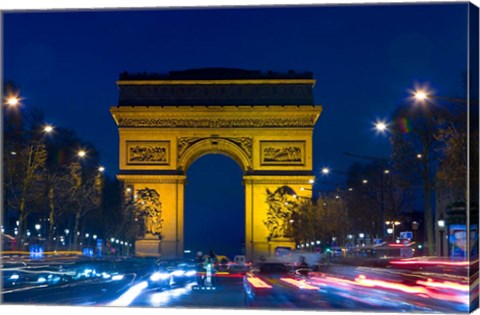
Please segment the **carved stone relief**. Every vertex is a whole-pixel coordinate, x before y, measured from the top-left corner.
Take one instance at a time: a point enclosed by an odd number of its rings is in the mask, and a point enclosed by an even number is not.
[[[298,201],[294,196],[296,195],[294,190],[288,186],[281,186],[272,192],[268,189],[266,189],[267,196],[266,201],[269,207],[267,214],[267,218],[264,223],[268,230],[270,239],[281,238],[288,238],[292,236],[292,227],[291,222],[294,213],[298,207]]]
[[[163,164],[161,165],[169,164],[169,141],[146,141],[144,142],[127,142],[127,163],[130,164]]]
[[[293,164],[303,165],[305,162],[305,141],[261,141],[260,143],[261,161],[262,165],[266,165]]]
[[[136,196],[134,203],[135,207],[135,219],[140,225],[140,236],[144,237],[148,234],[158,236],[160,239],[161,237],[163,225],[162,212],[162,204],[160,200],[160,196],[158,192],[154,189],[149,189],[148,187],[144,189],[138,190],[137,189]]]

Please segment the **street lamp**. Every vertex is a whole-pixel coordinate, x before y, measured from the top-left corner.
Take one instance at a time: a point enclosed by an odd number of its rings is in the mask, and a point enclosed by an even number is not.
[[[388,127],[389,124],[386,121],[382,120],[378,120],[373,123],[375,131],[378,133],[384,134],[389,130]]]
[[[363,240],[365,236],[365,234],[363,233],[359,233],[358,235],[360,239],[360,243],[363,247],[365,244],[363,241]]]
[[[443,245],[444,239],[443,241],[444,235],[445,222],[443,218],[444,217],[440,217],[438,221],[437,222],[439,230],[440,238],[440,256],[443,256]]]
[[[39,224],[35,224],[35,228],[37,232],[38,238],[38,243],[40,243],[40,239],[41,235],[40,233],[41,225]]]
[[[392,234],[392,241],[395,241],[395,226],[399,225],[402,223],[398,221],[385,221],[386,226],[387,225],[391,225],[391,233],[387,231],[390,234]]]
[[[43,130],[44,130],[45,133],[51,133],[53,130],[55,128],[51,125],[45,125]]]
[[[5,103],[6,104],[10,106],[16,106],[20,104],[20,98],[17,96],[10,96],[6,98]]]
[[[455,98],[443,96],[436,95],[435,96],[434,91],[431,91],[426,88],[419,88],[411,91],[412,97],[416,102],[423,104],[427,103],[428,101],[439,100],[443,100],[448,102],[451,103],[459,105],[459,103],[461,104],[465,104],[469,101],[468,100],[463,98]]]
[[[422,102],[426,101],[429,97],[429,96],[426,91],[422,90],[416,90],[415,92],[414,90],[413,96],[416,100]]]

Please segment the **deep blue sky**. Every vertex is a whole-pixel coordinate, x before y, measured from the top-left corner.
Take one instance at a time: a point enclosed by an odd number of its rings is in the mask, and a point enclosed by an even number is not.
[[[286,72],[290,69],[313,72],[316,83],[314,90],[315,103],[325,107],[314,131],[314,171],[318,172],[324,165],[343,171],[353,162],[351,158],[342,156],[342,152],[379,156],[388,155],[390,149],[387,138],[375,135],[371,128],[375,119],[388,117],[396,105],[407,97],[407,89],[412,88],[415,82],[427,82],[442,95],[458,95],[462,93],[462,75],[467,69],[467,3],[426,5],[404,4],[399,5],[333,6],[320,5],[311,7],[174,10],[72,11],[20,13],[5,13],[3,21],[3,78],[20,86],[25,106],[34,105],[44,110],[49,123],[74,129],[83,140],[93,142],[101,153],[101,159],[111,177],[118,172],[118,135],[116,126],[108,110],[117,103],[118,91],[115,83],[120,72],[164,72],[205,67],[228,67]],[[186,241],[201,237],[197,214],[202,207],[214,212],[231,211],[233,225],[242,227],[231,231],[235,243],[224,242],[236,247],[243,231],[243,202],[240,167],[227,158],[207,155],[194,163],[188,172],[189,180],[186,198]],[[205,219],[202,228],[213,235],[217,228]],[[210,204],[200,196],[214,193],[218,201]],[[334,182],[343,181],[342,176],[332,176],[328,180]],[[221,178],[214,186],[208,179]],[[234,190],[231,185],[232,178],[238,181]]]

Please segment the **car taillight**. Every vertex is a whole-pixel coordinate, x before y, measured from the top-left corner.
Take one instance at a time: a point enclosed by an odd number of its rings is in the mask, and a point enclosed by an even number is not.
[[[254,277],[250,277],[246,279],[250,284],[256,288],[272,288],[272,286],[271,286],[265,282],[258,278]]]

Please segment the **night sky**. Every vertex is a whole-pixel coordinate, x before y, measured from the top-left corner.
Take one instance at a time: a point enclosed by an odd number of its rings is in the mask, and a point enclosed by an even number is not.
[[[394,108],[408,97],[408,90],[416,84],[428,83],[439,95],[458,96],[463,94],[463,75],[467,68],[467,2],[458,4],[417,5],[413,4],[349,6],[274,7],[230,9],[226,8],[187,10],[149,9],[101,11],[97,10],[18,13],[3,13],[3,80],[13,80],[20,88],[25,108],[32,105],[42,109],[49,123],[74,129],[83,140],[91,142],[100,150],[101,159],[111,178],[118,172],[118,131],[108,109],[118,103],[118,90],[115,82],[122,71],[166,73],[173,70],[209,67],[227,67],[267,71],[286,72],[291,69],[301,72],[312,71],[316,80],[314,91],[315,104],[323,104],[323,112],[314,130],[314,171],[316,175],[323,166],[344,172],[354,160],[341,154],[345,152],[383,157],[389,154],[390,146],[386,136],[376,135],[372,128],[376,119],[388,118]],[[186,248],[195,251],[213,249],[217,252],[232,255],[239,253],[240,241],[244,236],[244,206],[241,168],[231,159],[218,155],[207,155],[197,160],[187,172],[185,227]],[[342,175],[331,175],[326,179],[319,175],[319,189],[344,181]]]

